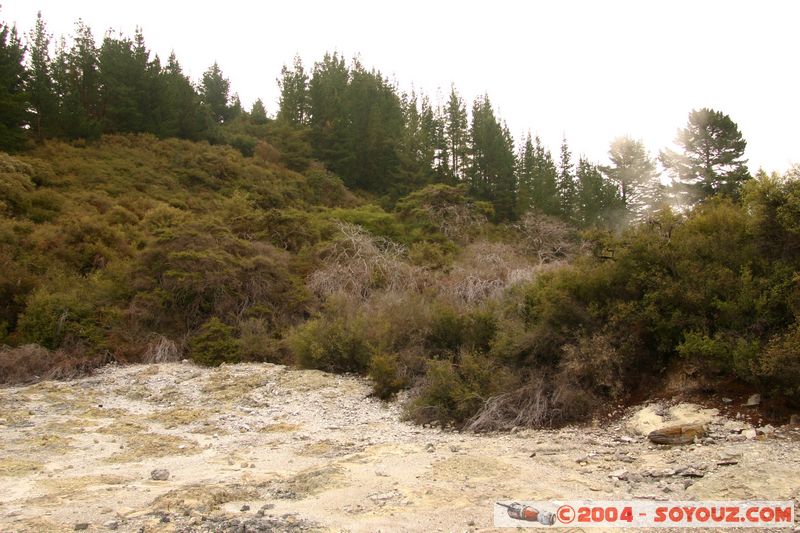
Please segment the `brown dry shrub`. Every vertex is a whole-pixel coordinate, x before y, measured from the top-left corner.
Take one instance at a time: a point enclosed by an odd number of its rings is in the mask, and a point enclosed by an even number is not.
[[[439,285],[441,294],[450,299],[469,304],[477,303],[488,298],[498,297],[510,286],[533,279],[537,271],[535,266],[512,246],[508,244],[479,241],[467,246],[457,259],[449,273],[441,279]]]
[[[552,427],[583,420],[589,417],[597,406],[599,401],[593,394],[569,382],[555,379],[547,375],[534,375],[526,384],[510,392],[497,395],[489,399],[480,410],[467,422],[466,429],[476,432],[497,431],[505,431],[518,427],[535,428]]]
[[[78,355],[60,350],[51,351],[37,344],[28,344],[17,347],[0,346],[0,383],[8,384],[27,383],[45,379],[72,379],[89,373],[94,369],[109,362],[109,357],[104,355],[98,356]]]
[[[142,359],[142,363],[164,363],[177,361],[181,358],[182,350],[175,341],[173,341],[162,335],[155,335],[147,344]]]
[[[373,291],[380,289],[391,291],[418,291],[422,280],[422,269],[411,265],[405,261],[406,251],[405,247],[386,238],[374,236],[358,225],[340,222],[338,226],[340,238],[327,249],[323,257],[323,267],[310,275],[307,283],[315,293],[324,296],[341,293],[367,299]]]
[[[545,263],[568,260],[576,254],[579,248],[578,242],[571,227],[557,218],[545,215],[528,212],[512,227],[518,236],[517,245],[526,255],[537,258],[540,263]]]

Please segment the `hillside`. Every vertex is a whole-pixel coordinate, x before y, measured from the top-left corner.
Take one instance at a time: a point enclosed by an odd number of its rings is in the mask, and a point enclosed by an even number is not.
[[[424,187],[383,208],[366,193],[355,194],[316,162],[300,173],[287,169],[280,152],[263,140],[249,157],[228,146],[128,134],[106,136],[92,143],[49,141],[22,155],[2,155],[0,235],[0,345],[0,380],[10,383],[48,377],[70,377],[107,363],[162,362],[186,358],[205,365],[246,361],[292,363],[328,371],[369,374],[377,397],[388,398],[404,388],[413,391],[406,410],[414,420],[481,429],[545,426],[586,419],[608,402],[668,393],[664,376],[689,376],[688,385],[706,393],[732,386],[766,394],[765,408],[777,417],[796,407],[798,371],[795,274],[800,252],[795,222],[797,180],[765,176],[749,182],[740,200],[712,199],[684,215],[668,211],[621,232],[580,231],[548,215],[531,213],[510,224],[491,223],[492,207],[471,197],[464,188],[438,184]]]

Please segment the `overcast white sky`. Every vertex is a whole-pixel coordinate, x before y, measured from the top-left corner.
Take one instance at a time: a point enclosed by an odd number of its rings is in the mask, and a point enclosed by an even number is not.
[[[52,34],[70,34],[79,16],[91,26],[99,43],[106,28],[132,34],[136,25],[142,26],[148,47],[165,59],[173,49],[187,72],[195,79],[216,59],[247,107],[260,96],[273,114],[277,106],[276,78],[282,65],[298,53],[308,67],[328,50],[337,50],[349,58],[359,53],[365,66],[377,68],[407,89],[412,85],[435,98],[438,88],[445,94],[453,82],[468,102],[485,91],[518,140],[528,128],[556,152],[564,134],[573,151],[604,162],[609,143],[616,136],[626,134],[643,139],[653,155],[671,142],[692,108],[711,107],[729,114],[744,134],[751,169],[783,170],[800,159],[800,67],[798,63],[800,2],[767,0],[561,1],[360,1],[196,2],[171,1],[2,0],[0,19],[15,23],[26,33],[33,25],[37,10],[41,10]]]

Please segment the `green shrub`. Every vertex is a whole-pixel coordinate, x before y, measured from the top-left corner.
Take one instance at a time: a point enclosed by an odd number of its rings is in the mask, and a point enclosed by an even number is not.
[[[235,337],[233,328],[225,324],[216,317],[212,318],[204,323],[198,332],[189,339],[188,346],[188,355],[196,363],[209,366],[217,366],[223,363],[235,363],[241,360],[242,353],[240,341]]]
[[[434,311],[430,320],[429,329],[425,340],[427,348],[435,354],[439,352],[451,353],[452,354],[457,352],[465,342],[468,336],[468,331],[469,321],[467,317],[459,313],[454,309],[446,306],[442,306]]]
[[[769,342],[758,360],[753,362],[753,371],[757,377],[763,380],[765,387],[784,395],[798,405],[800,396],[800,324],[795,324],[785,333],[774,336]]]
[[[401,374],[396,356],[392,356],[382,353],[376,353],[371,359],[368,368],[368,374],[373,382],[373,394],[382,399],[387,399],[406,386],[407,381]]]
[[[297,363],[302,367],[319,369],[334,372],[364,372],[367,368],[373,352],[372,346],[366,341],[363,320],[338,316],[313,319],[308,321],[289,333],[288,342]]]
[[[464,353],[457,364],[449,361],[429,361],[418,396],[407,406],[407,414],[414,420],[421,423],[436,421],[442,424],[454,423],[462,426],[472,417],[477,414],[489,399],[511,387],[514,382],[512,373],[484,355],[473,353]]]

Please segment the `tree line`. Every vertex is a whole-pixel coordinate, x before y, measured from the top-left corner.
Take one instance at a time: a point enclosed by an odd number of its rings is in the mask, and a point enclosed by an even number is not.
[[[690,205],[712,194],[736,195],[742,182],[750,177],[743,155],[746,144],[736,124],[726,114],[710,109],[694,110],[675,140],[678,150],[666,149],[657,158],[670,174],[673,186],[663,187],[655,163],[640,140],[622,136],[612,141],[609,151],[610,165],[599,165],[581,156],[575,157],[564,138],[557,158],[530,133],[517,144],[504,120],[498,117],[488,95],[480,95],[469,107],[453,85],[445,102],[434,104],[428,96],[402,92],[377,70],[365,68],[357,58],[348,64],[338,53],[327,54],[307,71],[299,58],[282,69],[278,81],[280,96],[277,112],[272,118],[259,98],[247,112],[216,62],[194,83],[183,71],[174,53],[164,63],[150,52],[140,29],[131,37],[108,32],[98,45],[89,27],[79,19],[71,39],[59,38],[51,55],[53,39],[40,13],[33,29],[22,39],[14,27],[0,22],[0,150],[23,150],[29,143],[54,138],[93,140],[105,133],[131,132],[231,144],[250,156],[259,142],[270,145],[288,167],[302,172],[313,158],[322,162],[350,187],[378,195],[390,203],[414,190],[435,183],[465,186],[472,196],[493,205],[495,222],[515,220],[530,210],[557,217],[581,227],[611,225],[630,218],[641,219],[667,203]]]

